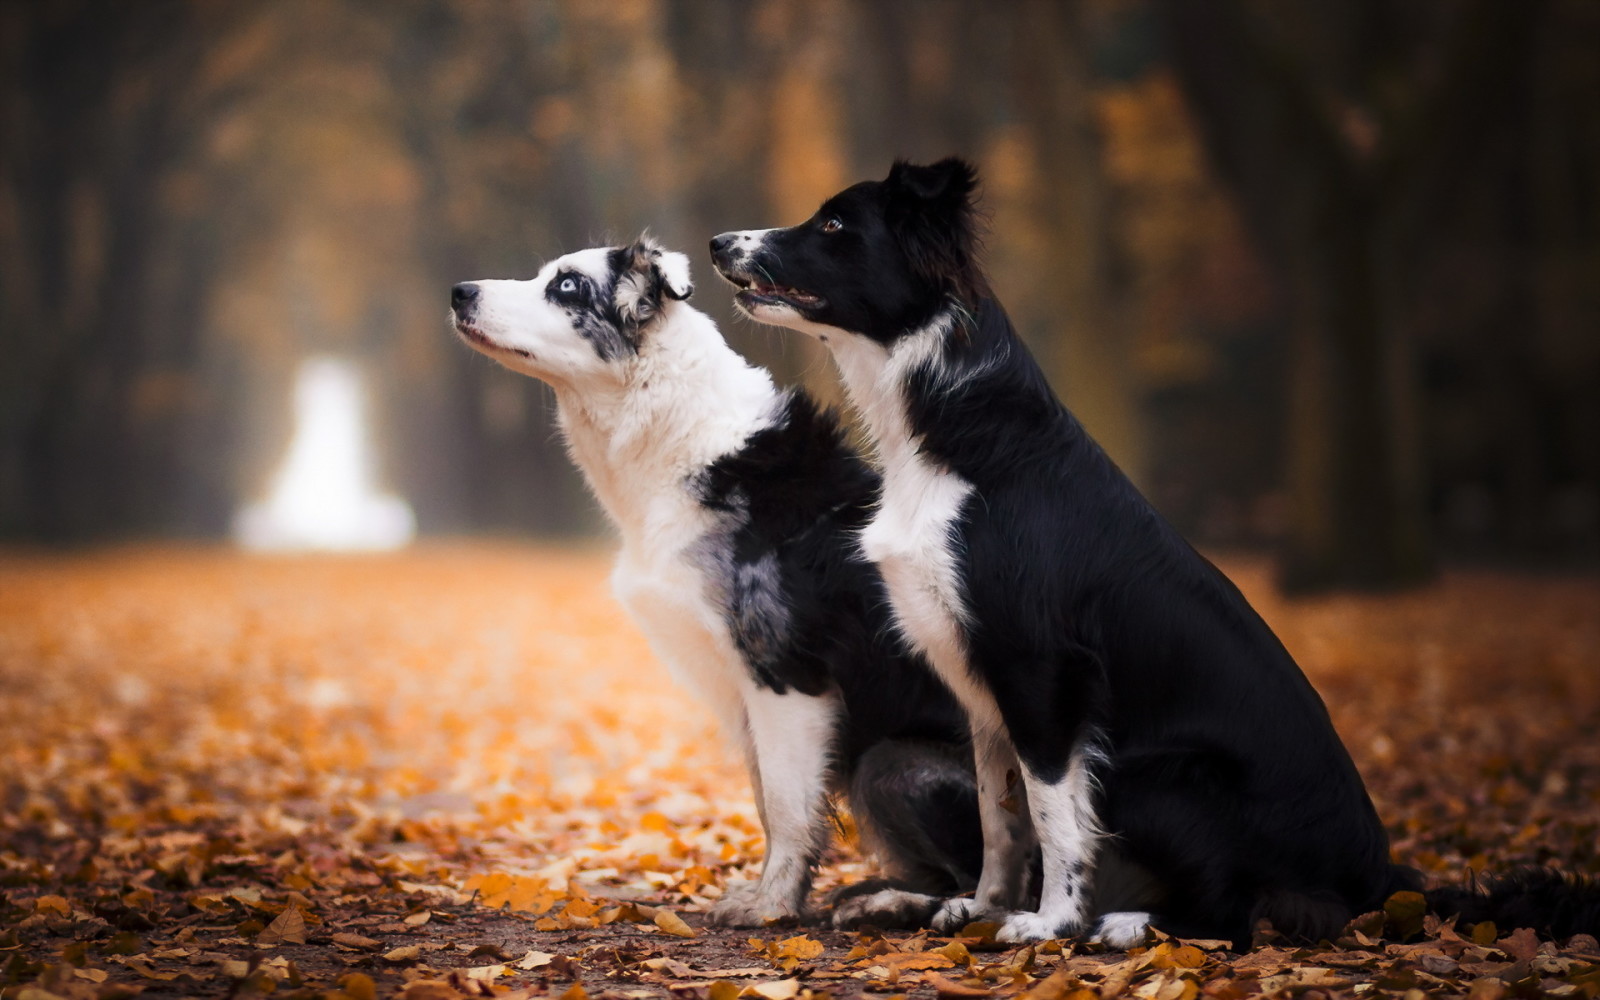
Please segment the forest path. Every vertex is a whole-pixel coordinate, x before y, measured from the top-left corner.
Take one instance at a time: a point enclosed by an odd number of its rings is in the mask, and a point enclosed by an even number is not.
[[[1331,952],[1263,948],[1243,958],[1164,945],[1138,955],[1002,951],[920,937],[867,940],[814,928],[715,933],[688,927],[728,878],[754,877],[762,840],[745,779],[701,708],[673,685],[608,593],[603,551],[485,542],[427,544],[394,556],[256,557],[196,546],[130,547],[59,556],[0,554],[0,909],[0,982],[6,1000],[156,995],[343,994],[362,1000],[404,989],[412,1000],[514,991],[676,995],[730,1000],[742,989],[776,1000],[800,989],[979,996],[1034,988],[1053,1000],[1079,989],[1189,999],[1198,992],[1323,991],[1482,993],[1577,984],[1576,996],[1600,993],[1600,948],[1581,938],[1541,956],[1511,929],[1429,928],[1411,945],[1348,939]],[[1600,578],[1459,571],[1423,592],[1286,601],[1273,594],[1263,562],[1223,559],[1321,690],[1394,836],[1396,857],[1444,881],[1525,861],[1600,872]],[[819,877],[819,889],[860,878],[865,866],[841,845]]]

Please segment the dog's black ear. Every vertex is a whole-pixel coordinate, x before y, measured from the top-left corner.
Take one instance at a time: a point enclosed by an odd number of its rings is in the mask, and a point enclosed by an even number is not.
[[[688,259],[684,254],[665,250],[646,233],[631,245],[614,251],[613,265],[617,274],[614,301],[619,316],[626,330],[636,333],[659,315],[665,299],[687,300],[693,292]]]
[[[894,163],[886,183],[892,188],[912,197],[935,203],[947,210],[970,208],[969,200],[977,187],[977,171],[971,164],[957,157],[949,157],[929,165],[916,165],[900,159]]]
[[[889,222],[913,266],[928,280],[967,299],[981,292],[982,280],[976,264],[978,233],[975,199],[978,182],[977,169],[960,158],[950,157],[925,166],[896,160],[886,180]]]

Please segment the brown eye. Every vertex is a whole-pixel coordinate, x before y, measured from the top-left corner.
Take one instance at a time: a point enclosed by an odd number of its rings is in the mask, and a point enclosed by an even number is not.
[[[821,227],[823,232],[828,233],[837,233],[843,229],[843,223],[836,217],[830,217],[823,222]]]

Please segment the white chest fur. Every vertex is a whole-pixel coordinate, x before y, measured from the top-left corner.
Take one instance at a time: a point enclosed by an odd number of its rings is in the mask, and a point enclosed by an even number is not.
[[[909,644],[922,653],[972,716],[983,717],[992,713],[993,698],[975,681],[969,669],[963,630],[967,617],[959,570],[957,523],[971,495],[972,485],[922,452],[919,441],[912,437],[906,413],[904,386],[906,373],[938,356],[946,330],[941,323],[899,341],[891,351],[863,337],[841,337],[831,344],[849,395],[863,414],[875,443],[884,478],[879,510],[861,535],[862,553],[880,567],[899,629]]]
[[[701,568],[690,558],[688,544],[674,553],[658,552],[653,555],[624,545],[612,575],[613,592],[647,638],[658,659],[665,663],[677,681],[708,704],[726,729],[738,742],[743,743],[742,687],[746,670],[721,613],[710,598],[710,587]]]
[[[731,735],[743,743],[747,740],[741,689],[749,684],[748,670],[731,637],[708,573],[716,570],[696,556],[697,545],[716,528],[716,516],[698,501],[690,478],[719,457],[737,451],[751,435],[771,421],[779,397],[768,376],[728,350],[708,318],[680,304],[668,321],[654,329],[626,382],[559,389],[560,417],[573,458],[619,531],[623,543],[612,576],[613,592],[648,637],[653,650],[679,681],[709,703]]]

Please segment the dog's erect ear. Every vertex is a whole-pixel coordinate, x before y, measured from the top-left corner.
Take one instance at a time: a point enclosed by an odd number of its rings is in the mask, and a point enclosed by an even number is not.
[[[625,328],[636,333],[659,315],[665,299],[682,300],[689,298],[693,291],[688,258],[683,254],[665,250],[646,233],[631,245],[614,251],[614,266],[618,275],[614,297],[616,308]]]
[[[692,294],[694,289],[690,276],[690,265],[688,257],[682,253],[671,251],[661,251],[656,265],[661,278],[663,293],[669,297],[678,300],[687,300]]]
[[[981,294],[983,282],[975,261],[978,239],[974,197],[978,182],[976,168],[962,159],[951,157],[926,166],[896,160],[884,184],[888,194],[888,221],[914,267],[929,280],[967,299]]]
[[[926,201],[935,203],[947,210],[958,210],[966,206],[977,186],[977,172],[973,166],[960,158],[950,157],[929,165],[917,165],[901,160],[895,162],[886,183],[901,193]]]

